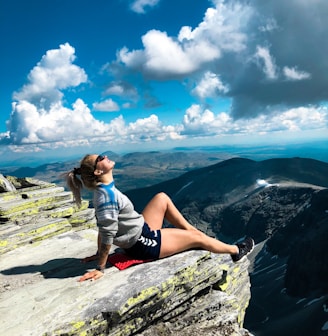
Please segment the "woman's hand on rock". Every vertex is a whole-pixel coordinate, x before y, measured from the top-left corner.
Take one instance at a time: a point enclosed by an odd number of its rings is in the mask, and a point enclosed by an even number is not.
[[[104,274],[103,272],[96,270],[92,271],[90,271],[84,274],[84,275],[77,281],[82,282],[86,280],[90,280],[93,281],[98,279],[102,277]]]

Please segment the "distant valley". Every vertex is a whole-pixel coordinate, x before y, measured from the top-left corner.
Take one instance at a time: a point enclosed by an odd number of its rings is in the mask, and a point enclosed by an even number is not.
[[[177,177],[191,170],[211,165],[233,157],[233,155],[220,152],[203,152],[199,151],[183,152],[160,152],[155,151],[151,152],[139,152],[122,155],[112,152],[105,152],[101,154],[107,155],[111,160],[116,161],[114,175],[116,183],[122,191],[149,186]],[[57,162],[46,164],[35,167],[3,167],[0,171],[3,175],[12,175],[18,177],[32,177],[62,185],[65,183],[59,175],[70,170],[79,165],[79,160],[68,160],[70,161]]]
[[[115,178],[121,190],[124,190],[148,186],[177,177],[188,171],[211,165],[231,158],[238,157],[259,161],[274,158],[288,158],[295,157],[310,158],[322,161],[328,163],[328,141],[323,140],[304,143],[260,145],[253,146],[247,145],[232,145],[188,147],[177,147],[169,150],[145,152],[139,151],[124,154],[120,154],[110,151],[106,151],[102,154],[108,155],[112,160],[116,161],[115,174]],[[60,184],[64,183],[59,175],[77,166],[83,155],[76,155],[70,158],[64,158],[44,157],[38,156],[29,155],[15,160],[9,160],[4,156],[0,164],[0,172],[4,175],[13,175],[19,177],[26,177],[28,176],[43,179]]]

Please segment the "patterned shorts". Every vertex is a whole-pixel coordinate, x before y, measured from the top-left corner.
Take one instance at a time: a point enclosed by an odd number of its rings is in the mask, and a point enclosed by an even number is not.
[[[151,230],[146,222],[144,224],[141,235],[136,243],[132,247],[125,249],[126,253],[132,257],[137,259],[148,260],[154,260],[159,259],[161,244],[161,230]]]

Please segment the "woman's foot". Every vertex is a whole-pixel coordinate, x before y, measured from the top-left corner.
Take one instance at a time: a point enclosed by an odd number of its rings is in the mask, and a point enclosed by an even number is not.
[[[241,242],[236,244],[239,250],[240,251],[236,254],[231,255],[231,257],[234,262],[238,262],[240,261],[250,253],[251,253],[255,245],[254,241],[252,238],[248,237]]]

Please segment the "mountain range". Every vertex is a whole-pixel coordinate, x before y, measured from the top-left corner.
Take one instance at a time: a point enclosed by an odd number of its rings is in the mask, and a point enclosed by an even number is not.
[[[150,198],[158,192],[166,192],[189,221],[203,231],[228,243],[233,243],[242,237],[248,235],[253,237],[257,245],[257,252],[251,256],[252,262],[250,270],[252,296],[245,320],[245,327],[257,336],[304,335],[322,336],[328,333],[328,163],[317,160],[297,157],[291,158],[277,158],[260,161],[218,154],[180,153],[134,153],[123,157],[107,151],[107,154],[116,161],[114,175],[117,187],[126,193],[133,202],[137,210],[141,211]],[[68,162],[41,166],[28,171],[40,179],[54,182],[61,172],[70,170],[77,162]],[[27,176],[23,169],[12,172]]]
[[[129,189],[139,188],[152,185],[162,181],[171,179],[191,170],[210,165],[227,159],[234,156],[231,154],[220,152],[206,152],[202,151],[182,152],[161,152],[157,151],[149,152],[138,152],[121,155],[110,151],[106,151],[101,154],[108,156],[112,161],[115,161],[115,179],[119,184],[122,191]],[[35,167],[26,166],[18,167],[14,166],[0,167],[0,170],[3,175],[12,175],[18,177],[32,177],[62,185],[65,181],[59,176],[63,173],[71,170],[79,165],[80,159],[72,159],[74,160],[52,162],[43,164]]]

